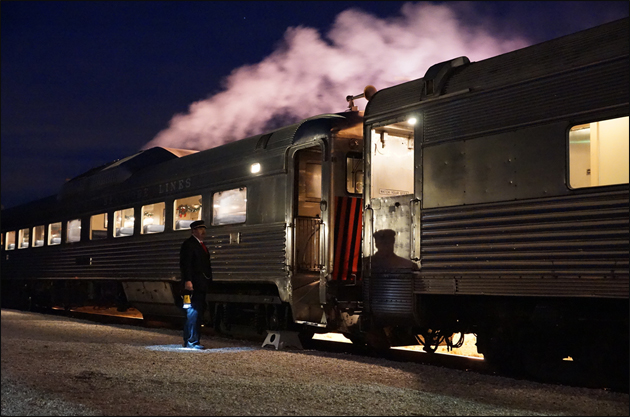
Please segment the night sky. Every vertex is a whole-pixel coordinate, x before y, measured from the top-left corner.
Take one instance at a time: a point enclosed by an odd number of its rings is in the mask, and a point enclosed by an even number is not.
[[[475,61],[629,16],[629,1],[574,2],[355,2],[345,1],[213,2],[45,2],[1,1],[1,201],[3,209],[57,193],[63,182],[90,169],[153,146],[205,149],[321,113],[345,111],[345,95],[360,93],[369,83],[380,89],[422,76],[432,64],[463,55]]]

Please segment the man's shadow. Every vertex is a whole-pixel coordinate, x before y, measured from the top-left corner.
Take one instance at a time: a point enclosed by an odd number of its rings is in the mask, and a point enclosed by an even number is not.
[[[395,254],[394,251],[396,232],[391,229],[381,229],[373,234],[375,245],[377,249],[376,253],[369,258],[372,270],[398,270],[400,269],[415,270],[419,269],[416,263]]]

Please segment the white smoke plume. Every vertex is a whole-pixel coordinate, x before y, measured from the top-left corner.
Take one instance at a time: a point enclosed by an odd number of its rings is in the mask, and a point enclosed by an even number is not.
[[[404,3],[399,16],[388,18],[380,18],[356,9],[350,9],[340,13],[324,39],[315,29],[304,27],[288,28],[281,46],[260,63],[237,68],[225,79],[223,91],[206,99],[191,104],[187,113],[175,115],[171,120],[168,128],[160,132],[144,149],[156,146],[203,150],[279,127],[318,114],[344,111],[347,106],[345,95],[361,93],[366,85],[371,84],[380,89],[422,77],[428,68],[433,64],[464,55],[474,62],[526,46],[528,42],[520,38],[503,39],[491,36],[488,25],[483,26],[474,24],[474,13],[468,4],[452,4]],[[365,106],[365,100],[356,100],[361,111]]]

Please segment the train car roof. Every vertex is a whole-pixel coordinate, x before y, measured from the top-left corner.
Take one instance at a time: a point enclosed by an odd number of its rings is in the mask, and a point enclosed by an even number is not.
[[[366,120],[385,117],[397,109],[419,105],[423,102],[443,97],[448,94],[453,94],[486,90],[538,78],[574,68],[579,68],[597,61],[602,61],[618,57],[620,49],[627,55],[629,48],[629,18],[619,20],[490,58],[472,63],[465,57],[460,57],[434,65],[428,69],[424,77],[388,88],[377,91],[366,106],[365,115]]]
[[[146,168],[152,166],[171,160],[196,153],[198,151],[173,148],[155,147],[115,161],[110,162],[98,167],[91,169],[84,173],[75,177],[63,184],[58,195],[59,200],[97,189],[102,189],[112,185],[118,184],[130,178],[133,174]]]
[[[140,172],[129,181],[137,185],[145,183],[167,181],[176,173],[180,173],[184,171],[192,173],[199,172],[207,172],[216,166],[218,170],[236,165],[248,166],[261,158],[273,158],[277,163],[275,169],[284,168],[285,156],[288,147],[300,144],[313,143],[333,131],[337,131],[354,125],[361,124],[362,116],[357,112],[341,112],[343,113],[323,114],[305,119],[299,122],[262,134],[255,135],[228,143],[196,153],[180,160],[167,161],[159,166]]]

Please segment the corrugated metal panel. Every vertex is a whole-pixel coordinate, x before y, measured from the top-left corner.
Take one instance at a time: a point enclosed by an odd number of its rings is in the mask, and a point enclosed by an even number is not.
[[[41,247],[41,257],[30,256],[30,251],[13,251],[9,253],[9,262],[3,262],[8,279],[48,278],[57,279],[89,278],[106,279],[179,280],[179,252],[182,242],[189,237],[188,233],[183,232],[175,235],[171,234],[120,238],[96,244],[78,245],[69,248]],[[284,223],[276,223],[271,225],[248,227],[240,227],[239,244],[230,244],[230,231],[215,233],[209,229],[205,240],[210,251],[216,280],[228,280],[248,277],[252,278],[287,279],[285,264],[286,233]]]
[[[626,191],[582,195],[516,202],[425,210],[422,215],[422,271],[415,284],[415,292],[438,293],[486,294],[500,295],[517,294],[548,296],[595,296],[628,298],[628,248],[629,242],[628,195]]]
[[[412,274],[386,274],[376,275],[370,276],[369,295],[369,307],[375,321],[379,323],[387,323],[388,325],[399,324],[409,324],[413,317],[413,296],[414,298],[413,288],[414,282]]]
[[[626,18],[604,25],[514,51],[471,64],[464,69],[456,71],[446,84],[444,93],[450,93],[467,88],[476,89],[480,88],[487,89],[522,81],[525,77],[532,80],[572,68],[578,68],[596,62],[606,61],[619,55],[619,51],[626,55],[630,49],[629,20]],[[592,80],[593,84],[597,85],[600,80]]]
[[[231,232],[220,233],[212,233],[211,237],[206,237],[212,254],[213,270],[213,276],[218,280],[267,278],[272,279],[288,279],[288,273],[285,266],[286,258],[286,229],[284,223],[277,223],[272,225],[235,229]],[[231,233],[240,233],[237,244]]]
[[[501,89],[481,92],[458,100],[441,103],[427,109],[424,115],[424,142],[467,137],[524,124],[549,120],[549,115],[553,115],[555,119],[598,109],[627,104],[629,91],[628,56],[624,58],[607,64],[603,67],[599,65],[581,69],[558,76],[543,78]],[[487,117],[490,111],[494,117]]]
[[[529,275],[525,270],[522,275],[515,276],[508,273],[496,275],[476,275],[453,277],[423,275],[422,279],[416,279],[413,292],[429,294],[459,294],[519,296],[589,297],[622,298],[627,298],[628,290],[628,279],[617,278],[613,279],[601,278],[578,275],[569,276]]]

